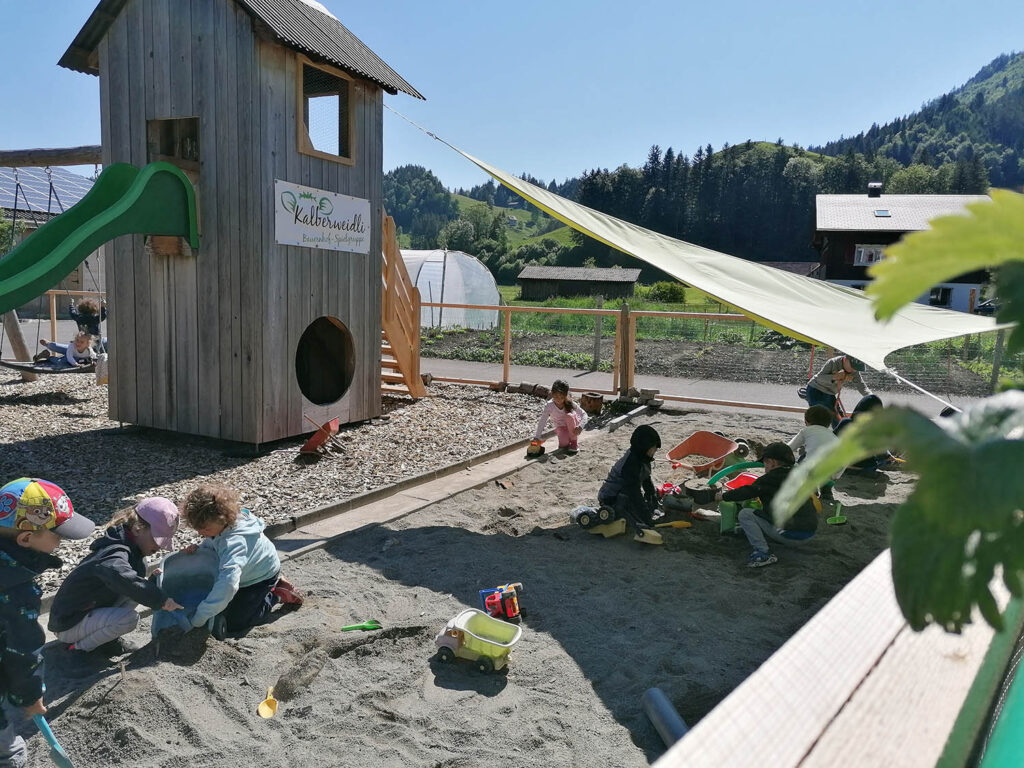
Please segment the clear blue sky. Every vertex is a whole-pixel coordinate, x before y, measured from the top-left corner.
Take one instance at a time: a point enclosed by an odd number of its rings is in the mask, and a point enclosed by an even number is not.
[[[688,3],[677,0],[525,0],[514,4],[461,0],[321,0],[343,23],[428,97],[425,103],[404,95],[386,97],[387,103],[466,151],[507,170],[560,180],[591,168],[641,164],[652,143],[691,153],[700,145],[782,138],[805,146],[852,134],[920,108],[921,104],[961,84],[995,56],[1023,47],[1024,5],[1020,0],[925,0],[867,1],[780,0],[774,3],[734,0]],[[0,0],[1,148],[55,147],[99,143],[98,80],[55,65],[95,5],[94,0]],[[386,111],[384,170],[410,162],[430,167],[450,188],[484,181],[481,171]]]

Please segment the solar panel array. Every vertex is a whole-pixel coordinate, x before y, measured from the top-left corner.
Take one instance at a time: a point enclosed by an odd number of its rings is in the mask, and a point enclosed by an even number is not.
[[[51,200],[49,182],[45,169],[32,167],[17,169],[17,177],[21,187],[15,204],[15,169],[7,167],[0,167],[0,209],[12,210],[17,207],[19,218],[23,215],[31,219],[25,208],[43,214],[58,214],[80,201],[93,185],[93,181],[85,177],[60,168],[51,168],[53,184],[56,195]]]

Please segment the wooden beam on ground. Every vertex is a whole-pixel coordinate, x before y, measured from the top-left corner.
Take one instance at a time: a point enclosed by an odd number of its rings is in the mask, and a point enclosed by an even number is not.
[[[18,150],[0,150],[0,167],[29,167],[68,166],[98,164],[102,163],[102,149],[100,145],[90,145],[68,148],[41,148]]]

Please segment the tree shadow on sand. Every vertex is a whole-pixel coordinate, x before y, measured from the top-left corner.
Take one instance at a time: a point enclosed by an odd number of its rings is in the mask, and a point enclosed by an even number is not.
[[[523,582],[524,636],[518,648],[530,643],[531,633],[543,633],[555,640],[581,670],[612,716],[629,731],[634,742],[653,760],[665,747],[642,711],[640,697],[649,686],[662,687],[691,727],[761,664],[885,546],[885,526],[864,526],[857,537],[861,545],[855,554],[820,535],[800,549],[779,548],[780,565],[765,569],[745,569],[746,540],[718,534],[717,525],[703,522],[688,530],[665,529],[666,546],[657,548],[633,542],[628,537],[606,540],[571,526],[516,531],[514,517],[485,523],[483,533],[441,525],[394,530],[376,525],[345,537],[325,549],[328,555],[340,561],[368,566],[392,582],[450,594],[464,606],[479,607],[478,589],[513,580]],[[468,674],[435,667],[436,684],[448,687],[458,680],[467,687]],[[435,616],[439,630],[450,617]],[[509,664],[521,664],[514,649]]]

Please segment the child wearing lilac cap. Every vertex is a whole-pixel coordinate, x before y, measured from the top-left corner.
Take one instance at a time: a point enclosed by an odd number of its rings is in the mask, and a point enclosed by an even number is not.
[[[67,577],[55,596],[51,607],[48,628],[72,650],[85,651],[99,650],[111,655],[136,650],[121,638],[137,628],[139,617],[136,607],[139,603],[155,610],[175,610],[182,607],[163,592],[152,579],[146,579],[145,558],[162,550],[174,550],[173,538],[178,526],[178,512],[174,503],[160,496],[141,500],[134,508],[122,510],[111,520],[104,535],[92,543],[91,552]]]

